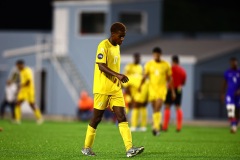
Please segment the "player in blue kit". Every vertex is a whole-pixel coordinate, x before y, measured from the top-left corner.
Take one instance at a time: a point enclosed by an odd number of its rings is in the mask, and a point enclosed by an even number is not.
[[[238,122],[239,118],[240,104],[240,71],[238,68],[238,62],[236,58],[234,57],[230,59],[230,69],[226,70],[224,74],[224,80],[225,78],[223,89],[223,93],[225,100],[225,102],[231,127],[231,133],[236,133],[237,129]]]

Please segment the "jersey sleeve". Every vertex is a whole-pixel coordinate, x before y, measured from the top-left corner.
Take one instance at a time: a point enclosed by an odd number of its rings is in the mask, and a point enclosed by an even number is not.
[[[96,57],[96,63],[105,63],[106,65],[107,57],[107,50],[104,44],[100,43],[97,50]]]

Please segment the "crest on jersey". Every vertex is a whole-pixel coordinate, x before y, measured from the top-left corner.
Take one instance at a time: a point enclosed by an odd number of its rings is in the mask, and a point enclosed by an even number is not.
[[[101,53],[100,53],[97,55],[98,59],[102,59],[103,58],[103,54]]]

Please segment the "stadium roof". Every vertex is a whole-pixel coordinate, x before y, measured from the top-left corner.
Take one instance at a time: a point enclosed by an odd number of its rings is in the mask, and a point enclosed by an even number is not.
[[[121,51],[122,54],[132,54],[138,52],[144,55],[151,55],[152,49],[157,46],[161,48],[163,52],[163,55],[169,56],[173,55],[177,55],[187,57],[193,57],[197,60],[195,61],[200,61],[208,59],[231,52],[238,50],[240,50],[240,40],[205,40],[199,39],[201,40],[183,39],[176,40],[166,39],[154,39],[156,40],[152,40],[135,45],[124,48]]]

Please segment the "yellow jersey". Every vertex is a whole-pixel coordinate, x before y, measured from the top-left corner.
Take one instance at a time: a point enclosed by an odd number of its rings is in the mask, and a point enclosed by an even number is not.
[[[156,62],[155,60],[151,60],[145,64],[144,71],[149,77],[150,82],[149,83],[149,88],[153,90],[156,90],[163,87],[167,87],[167,82],[168,84],[167,77],[167,76],[171,76],[172,73],[171,68],[169,63],[163,60],[159,61],[161,62]]]
[[[127,64],[124,69],[124,74],[128,76],[136,75],[139,76],[137,75],[142,75],[143,73],[143,69],[141,64],[137,64],[131,63],[129,64]]]
[[[117,77],[113,76],[107,75],[99,70],[98,63],[103,63],[107,65],[107,67],[114,71],[118,73],[120,73],[120,46],[118,45],[115,46],[110,43],[108,39],[104,39],[106,40],[101,41],[97,49],[95,66],[94,75],[93,93],[96,94],[94,93],[109,95],[113,95],[117,93],[121,88],[121,83],[118,79]]]
[[[24,69],[20,71],[20,83],[21,85],[25,85],[27,81],[29,81],[29,85],[21,87],[21,91],[23,92],[24,91],[32,92],[33,94],[34,90],[34,82],[32,70],[28,67],[24,67]]]

